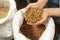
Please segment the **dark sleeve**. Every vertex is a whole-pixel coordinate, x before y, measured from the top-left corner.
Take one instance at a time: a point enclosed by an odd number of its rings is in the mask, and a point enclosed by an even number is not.
[[[18,6],[16,6],[18,10],[22,8],[26,7],[27,3],[27,1],[25,0],[14,0],[16,1],[16,5]]]
[[[48,2],[46,6],[51,7],[49,8],[54,8],[59,7],[59,0],[48,0]]]

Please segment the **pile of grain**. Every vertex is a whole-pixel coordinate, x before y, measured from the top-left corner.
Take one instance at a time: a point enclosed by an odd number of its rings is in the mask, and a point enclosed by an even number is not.
[[[45,29],[45,26],[43,25],[36,26],[38,27],[35,29],[30,25],[27,24],[25,20],[24,20],[23,24],[20,29],[20,30],[22,33],[24,35],[28,38],[32,40],[38,40],[40,36],[41,36]],[[38,29],[38,30],[37,31],[37,29]]]
[[[36,9],[32,8],[30,8],[25,14],[25,18],[27,22],[32,23],[34,23],[40,20],[42,15],[43,10]]]
[[[8,12],[9,8],[0,7],[0,19],[6,17]]]
[[[34,23],[40,20],[41,19],[42,11],[42,10],[30,8],[27,12],[26,11],[24,18],[25,16],[25,19],[21,28],[20,29],[23,35],[24,35],[28,38],[32,40],[38,40],[46,28],[45,29],[45,25],[28,25],[27,22],[32,23]]]

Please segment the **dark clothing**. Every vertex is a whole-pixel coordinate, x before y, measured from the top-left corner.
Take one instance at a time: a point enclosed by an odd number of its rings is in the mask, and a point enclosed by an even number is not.
[[[20,0],[15,0],[17,3],[17,8],[18,10],[27,6],[28,4],[27,0]],[[47,6],[45,7],[59,7],[59,0],[48,0]],[[37,0],[28,0],[29,1],[30,1],[30,3],[36,2]]]
[[[56,24],[55,29],[55,35],[54,40],[60,40],[60,24],[57,24],[57,21],[58,17],[53,17],[53,18],[55,22],[55,26]],[[47,6],[49,8],[59,8],[59,0],[49,0]]]
[[[47,6],[48,4],[48,7],[52,8],[50,7],[54,8],[59,7],[59,0],[49,0]]]

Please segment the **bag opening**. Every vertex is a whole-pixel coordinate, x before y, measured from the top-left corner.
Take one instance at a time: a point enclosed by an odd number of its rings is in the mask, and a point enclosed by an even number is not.
[[[0,0],[0,19],[6,17],[8,13],[10,5],[9,0]]]

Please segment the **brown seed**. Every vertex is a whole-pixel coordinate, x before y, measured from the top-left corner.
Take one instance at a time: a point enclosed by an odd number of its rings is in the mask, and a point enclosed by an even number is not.
[[[35,23],[39,20],[41,20],[37,18],[40,18],[42,14],[42,10],[31,8],[26,12],[26,16],[27,15],[25,19],[31,19],[26,21],[28,22],[29,20],[31,23]]]
[[[30,38],[31,40],[38,40],[40,37],[41,36],[45,29],[45,25],[44,26],[42,25],[42,26],[41,25],[29,25],[26,22],[28,22],[28,23],[36,23],[38,21],[42,19],[41,16],[42,16],[42,12],[43,12],[43,10],[35,9],[34,8],[31,8],[25,13],[27,15],[23,23],[23,25],[22,25],[21,29],[20,29],[23,35],[25,35],[27,38]],[[27,20],[26,19],[27,19]],[[26,20],[26,21],[25,20]]]
[[[23,35],[27,36],[26,37],[31,39],[32,40],[38,40],[44,31],[45,30],[45,26],[44,25],[34,26],[28,25],[24,19],[24,21],[22,27],[20,29]]]

